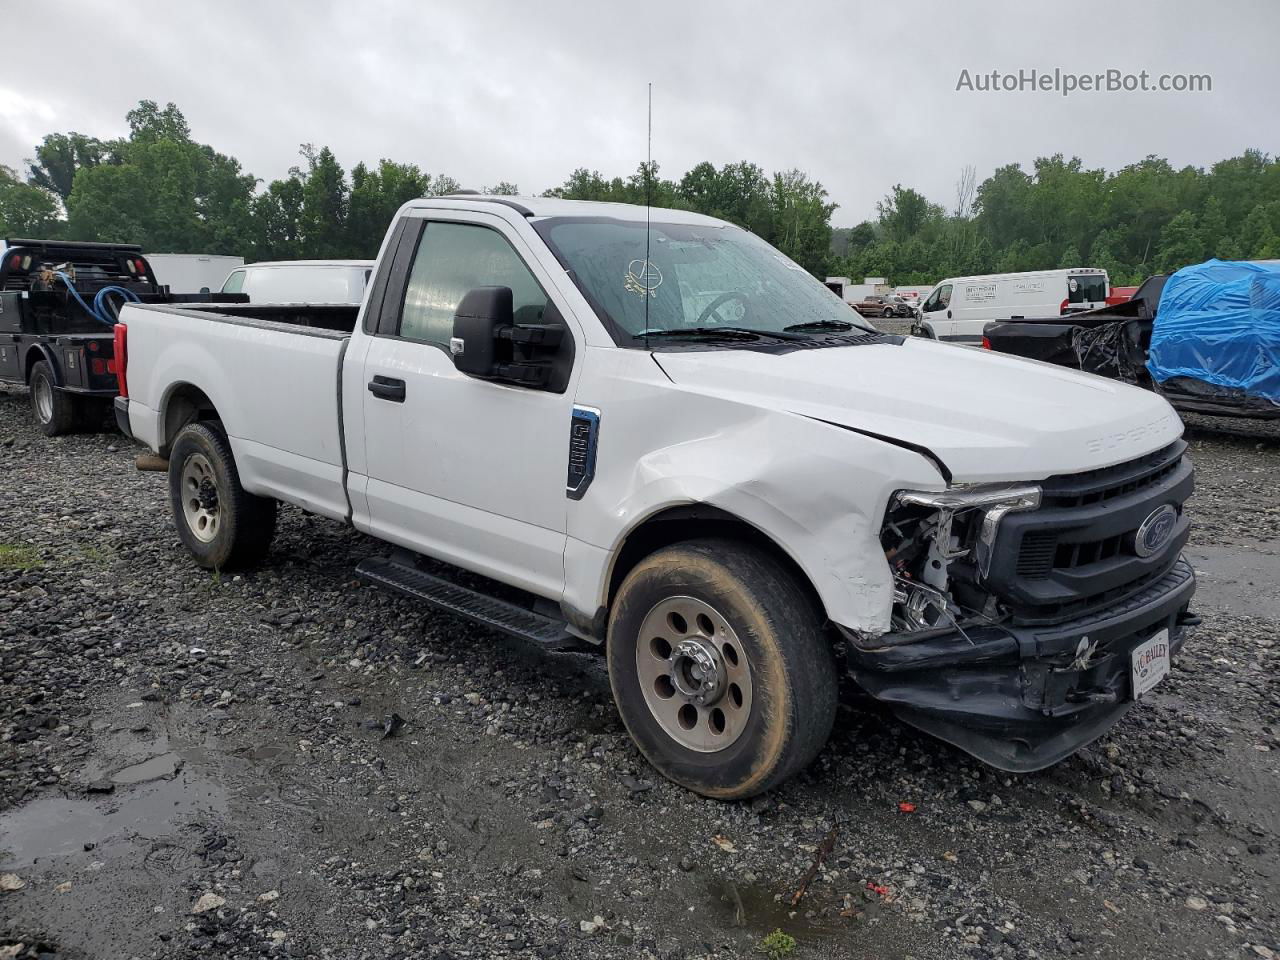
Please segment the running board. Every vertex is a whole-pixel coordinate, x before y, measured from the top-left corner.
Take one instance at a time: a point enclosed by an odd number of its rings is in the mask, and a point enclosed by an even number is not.
[[[568,632],[565,623],[509,602],[469,588],[388,557],[364,559],[356,568],[357,575],[369,582],[424,602],[433,607],[552,650],[561,650],[581,645],[579,639]]]

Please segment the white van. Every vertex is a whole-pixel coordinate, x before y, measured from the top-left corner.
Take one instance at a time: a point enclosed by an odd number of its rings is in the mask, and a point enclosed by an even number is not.
[[[1058,316],[1104,306],[1109,293],[1109,279],[1105,270],[1094,268],[1073,268],[944,279],[936,285],[921,305],[921,315],[915,331],[921,335],[940,340],[980,344],[985,326],[990,321]]]
[[[172,293],[201,293],[217,289],[230,270],[243,266],[244,258],[237,256],[163,253],[147,253],[146,258],[151,267],[155,281],[169,287]]]
[[[221,293],[246,293],[253,304],[280,304],[295,303],[360,305],[375,262],[371,260],[300,260],[253,263],[232,271],[221,287]]]

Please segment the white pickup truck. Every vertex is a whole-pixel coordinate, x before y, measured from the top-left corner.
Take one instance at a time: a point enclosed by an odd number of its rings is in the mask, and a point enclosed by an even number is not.
[[[1195,577],[1182,555],[1193,476],[1177,415],[1154,393],[1056,367],[879,332],[852,322],[848,307],[788,258],[739,227],[686,212],[548,199],[461,196],[416,200],[399,210],[361,307],[126,306],[117,329],[121,428],[166,458],[177,535],[204,567],[249,566],[267,557],[278,500],[295,504],[392,544],[386,557],[360,564],[361,576],[459,615],[551,646],[583,641],[604,646],[616,705],[639,750],[668,778],[711,797],[740,798],[771,788],[809,764],[830,736],[841,675],[906,721],[1004,770],[1027,771],[1050,765],[1101,734],[1166,673],[1183,640]]]

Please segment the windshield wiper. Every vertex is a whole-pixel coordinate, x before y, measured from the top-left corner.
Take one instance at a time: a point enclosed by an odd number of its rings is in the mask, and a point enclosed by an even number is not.
[[[709,327],[669,328],[650,329],[633,335],[632,339],[665,338],[694,338],[750,341],[766,337],[790,341],[806,339],[801,335],[774,330],[726,326]]]
[[[825,330],[840,331],[846,331],[854,329],[864,330],[868,332],[879,333],[875,328],[840,320],[828,319],[829,320],[812,321],[785,326],[784,331],[821,331]]]
[[[854,324],[846,321],[836,320],[820,320],[793,324],[785,327],[785,331],[830,330],[849,330],[854,328]]]

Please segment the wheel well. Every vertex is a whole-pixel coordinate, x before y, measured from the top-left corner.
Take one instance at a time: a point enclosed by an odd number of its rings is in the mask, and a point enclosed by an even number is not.
[[[32,345],[28,350],[24,360],[24,382],[29,384],[34,366],[40,361],[44,361],[49,364],[51,372],[56,382],[59,377],[59,373],[48,355],[40,347]]]
[[[217,410],[206,394],[192,384],[184,383],[175,388],[171,393],[164,409],[162,441],[160,454],[167,457],[171,445],[178,432],[189,423],[207,421],[216,421],[220,419]]]
[[[809,598],[821,617],[826,618],[825,606],[809,578],[795,560],[764,532],[730,513],[708,505],[693,504],[668,509],[649,518],[628,534],[618,554],[611,571],[605,610],[610,609],[618,589],[627,575],[642,559],[667,546],[687,540],[712,538],[731,539],[750,544],[775,559],[794,579]]]

